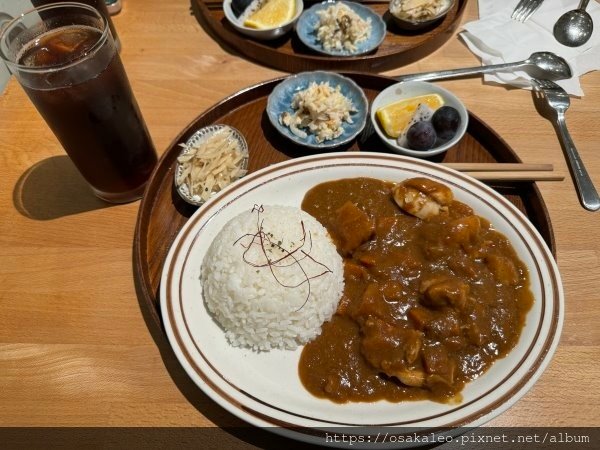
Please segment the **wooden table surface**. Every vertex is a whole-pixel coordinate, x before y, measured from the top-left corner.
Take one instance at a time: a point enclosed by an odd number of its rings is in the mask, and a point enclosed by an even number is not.
[[[150,331],[136,294],[132,268],[132,243],[139,202],[117,206],[107,205],[94,198],[14,78],[0,97],[0,407],[0,426],[239,426],[241,422],[211,401],[186,377],[161,334]],[[557,244],[557,257],[565,288],[566,310],[563,333],[554,358],[537,384],[515,405],[490,423],[497,426],[599,426],[600,382],[600,288],[600,212],[592,213],[580,208],[553,126],[535,111],[530,92],[483,84],[480,78],[441,82],[463,99],[466,106],[499,133],[525,162],[548,162],[568,177],[562,182],[539,183],[551,217]],[[282,74],[258,65],[219,45],[206,33],[191,12],[189,0],[125,0],[123,11],[113,18],[123,45],[121,56],[158,152],[162,153],[181,129],[212,104],[248,85]],[[595,184],[600,187],[600,72],[583,75],[584,99],[574,99],[567,115],[568,126]],[[480,63],[456,36],[436,52],[419,62],[389,72],[393,74],[476,65]],[[471,0],[462,22],[477,19],[477,4]]]

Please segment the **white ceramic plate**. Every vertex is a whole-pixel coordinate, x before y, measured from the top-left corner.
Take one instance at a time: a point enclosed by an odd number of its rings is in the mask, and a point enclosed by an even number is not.
[[[290,160],[253,173],[231,185],[205,203],[188,221],[175,240],[167,256],[162,275],[160,296],[162,317],[169,340],[182,366],[197,385],[218,404],[245,421],[302,440],[324,444],[323,430],[349,426],[438,427],[477,426],[506,410],[534,384],[550,361],[558,342],[562,325],[564,302],[560,276],[552,256],[542,238],[529,221],[512,204],[490,188],[465,175],[429,162],[392,154],[343,152],[317,155]],[[327,400],[315,398],[303,388],[297,374],[297,365],[301,350],[261,353],[230,347],[223,332],[208,314],[202,299],[202,288],[199,280],[201,264],[208,246],[227,221],[256,204],[275,204],[299,206],[307,190],[323,181],[360,176],[396,181],[416,176],[426,176],[449,185],[457,199],[466,203],[508,237],[516,251],[529,268],[534,302],[517,345],[507,357],[496,362],[491,369],[465,387],[461,404],[451,405],[425,401],[397,403],[385,402],[336,404]]]

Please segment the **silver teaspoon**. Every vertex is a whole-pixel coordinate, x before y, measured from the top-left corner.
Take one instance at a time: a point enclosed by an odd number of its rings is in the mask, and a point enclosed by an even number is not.
[[[569,11],[560,17],[554,26],[553,33],[557,41],[565,46],[576,47],[583,45],[590,39],[593,31],[593,21],[590,15],[585,10],[590,0],[582,0],[578,9]]]

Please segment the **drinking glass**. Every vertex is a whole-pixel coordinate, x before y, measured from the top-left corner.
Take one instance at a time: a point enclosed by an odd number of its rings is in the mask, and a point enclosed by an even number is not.
[[[113,22],[107,7],[105,0],[80,0],[77,2],[86,4],[93,7],[106,17],[109,28],[112,34],[117,50],[120,50],[121,46],[120,40]],[[48,4],[57,2],[57,0],[31,0],[31,4],[35,7],[39,7]]]
[[[36,8],[24,13],[7,24],[0,35],[0,55],[58,139],[73,162],[98,197],[109,202],[120,203],[132,201],[141,197],[146,183],[157,162],[157,156],[108,26],[106,18],[95,9],[85,4],[72,2],[52,4]]]

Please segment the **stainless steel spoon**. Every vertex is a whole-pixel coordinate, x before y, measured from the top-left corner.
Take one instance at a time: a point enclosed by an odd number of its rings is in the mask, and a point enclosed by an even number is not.
[[[394,77],[399,81],[435,80],[453,78],[478,74],[487,73],[517,69],[524,71],[534,78],[558,80],[571,78],[572,74],[570,67],[566,61],[561,57],[551,52],[535,52],[528,58],[522,61],[517,62],[473,67],[467,68],[402,75]]]
[[[593,30],[593,21],[591,17],[585,10],[590,0],[582,0],[578,9],[569,11],[560,17],[554,26],[553,31],[554,36],[558,42],[566,46],[573,47],[577,47],[586,43],[591,37]]]

